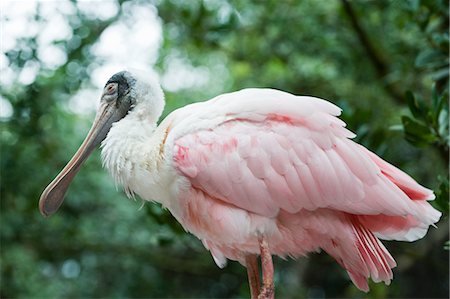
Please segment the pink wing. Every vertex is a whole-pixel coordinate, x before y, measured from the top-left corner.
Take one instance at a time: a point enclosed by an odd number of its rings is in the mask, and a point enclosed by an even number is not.
[[[191,181],[191,185],[213,197],[245,210],[268,217],[276,217],[281,209],[292,214],[304,209],[312,211],[322,207],[358,215],[360,223],[384,239],[413,240],[424,237],[429,225],[438,221],[440,214],[425,201],[435,198],[432,191],[422,187],[406,174],[381,159],[363,147],[347,138],[355,136],[344,128],[345,124],[335,116],[340,113],[339,108],[323,100],[307,97],[298,97],[278,91],[253,89],[230,94],[202,104],[204,113],[177,122],[181,126],[197,118],[198,123],[193,130],[180,130],[174,139],[173,155],[176,168]]]

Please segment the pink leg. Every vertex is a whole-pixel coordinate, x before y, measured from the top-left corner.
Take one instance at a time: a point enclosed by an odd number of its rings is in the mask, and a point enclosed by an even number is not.
[[[253,299],[257,299],[259,295],[260,284],[259,271],[258,263],[256,255],[251,254],[246,256],[245,259],[246,264],[249,283],[250,287],[251,297]]]
[[[264,236],[259,239],[262,269],[263,285],[261,291],[257,299],[274,299],[274,293],[275,293],[273,280],[274,270],[272,260],[272,258],[267,241]]]

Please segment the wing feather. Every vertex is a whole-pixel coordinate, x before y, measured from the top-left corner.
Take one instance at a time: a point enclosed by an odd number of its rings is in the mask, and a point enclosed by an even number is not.
[[[168,139],[172,140],[174,165],[176,169],[190,181],[192,185],[213,197],[253,213],[269,217],[276,217],[280,210],[295,214],[302,209],[312,210],[320,208],[327,208],[358,215],[385,215],[389,217],[413,217],[418,221],[397,221],[397,227],[408,231],[414,226],[420,228],[420,233],[411,233],[410,236],[421,235],[424,228],[436,222],[441,215],[423,200],[432,198],[432,192],[416,183],[413,179],[348,138],[354,136],[337,117],[341,110],[329,102],[311,97],[297,97],[280,91],[251,89],[222,96],[200,105],[201,109],[192,109],[176,112],[172,118],[173,129]],[[387,238],[396,237],[399,230],[384,227],[379,231]],[[383,226],[370,218],[364,218],[365,223],[378,227]]]

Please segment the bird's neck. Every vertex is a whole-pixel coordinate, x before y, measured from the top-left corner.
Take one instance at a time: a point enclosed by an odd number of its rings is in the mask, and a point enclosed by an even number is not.
[[[124,118],[113,125],[106,138],[102,143],[102,161],[103,165],[113,177],[117,183],[123,186],[128,196],[131,195],[135,189],[135,185],[136,179],[140,176],[142,171],[151,171],[151,165],[150,161],[157,159],[157,155],[152,150],[152,141],[156,126],[156,122],[143,117],[137,113],[131,113]]]

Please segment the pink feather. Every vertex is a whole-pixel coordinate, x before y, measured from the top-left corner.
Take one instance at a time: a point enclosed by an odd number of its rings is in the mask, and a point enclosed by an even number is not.
[[[368,291],[367,277],[389,284],[395,262],[378,238],[413,241],[424,236],[428,228],[439,220],[441,214],[425,202],[434,198],[433,192],[417,184],[411,177],[349,139],[354,136],[336,116],[341,112],[339,108],[323,100],[309,97],[296,97],[280,91],[252,89],[221,96],[205,104],[204,114],[194,116],[208,124],[200,123],[195,130],[178,131],[173,138],[174,167],[191,183],[189,191],[181,195],[180,202],[188,207],[182,217],[182,225],[205,241],[217,261],[225,257],[243,262],[245,253],[259,253],[257,237],[260,232],[267,236],[272,253],[284,256],[298,256],[322,249],[326,251],[338,261],[358,288]],[[172,121],[180,126],[189,122],[181,118],[182,112]],[[210,114],[213,110],[216,114],[212,122]]]

